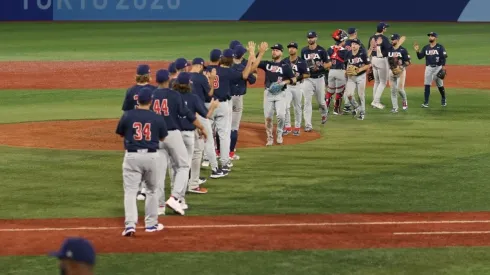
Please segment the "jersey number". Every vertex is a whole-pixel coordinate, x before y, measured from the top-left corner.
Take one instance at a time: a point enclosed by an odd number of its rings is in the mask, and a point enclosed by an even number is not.
[[[161,104],[160,105],[160,100],[156,99],[158,100],[154,100],[154,102],[153,109],[155,113],[159,114],[159,115],[163,113],[164,116],[169,116],[168,100],[167,99],[163,99]]]
[[[151,123],[145,123],[144,126],[139,122],[134,122],[133,125],[133,129],[135,130],[135,134],[133,135],[133,139],[136,141],[141,141],[143,138],[147,141],[151,141]]]
[[[219,89],[219,77],[217,74],[213,82],[213,89]]]
[[[134,95],[133,98],[134,101],[136,101],[136,103],[134,107],[134,109],[137,109],[138,105],[139,107],[138,100],[138,95]]]

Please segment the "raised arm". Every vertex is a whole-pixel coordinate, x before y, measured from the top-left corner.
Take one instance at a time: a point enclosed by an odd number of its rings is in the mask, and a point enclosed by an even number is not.
[[[251,72],[255,72],[259,66],[266,51],[268,50],[269,46],[267,42],[261,42],[261,43],[258,48],[259,52],[255,59],[251,68]]]

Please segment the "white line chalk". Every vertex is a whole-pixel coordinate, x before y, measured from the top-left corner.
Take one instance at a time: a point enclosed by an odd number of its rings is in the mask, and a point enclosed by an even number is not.
[[[490,231],[433,231],[431,232],[394,232],[393,235],[452,235],[461,234],[459,235],[472,234],[490,234]]]
[[[490,223],[490,220],[449,220],[445,221],[388,221],[384,222],[380,221],[368,222],[335,222],[313,223],[285,223],[263,224],[227,224],[205,225],[181,225],[169,226],[165,225],[165,228],[170,229],[192,229],[221,228],[257,228],[280,227],[317,227],[340,226],[354,226],[377,225],[411,225],[434,224],[467,224],[486,223]],[[8,228],[0,229],[0,232],[26,232],[31,231],[35,232],[48,231],[61,231],[84,230],[114,230],[123,228],[123,226],[119,227],[89,227],[67,227],[23,228]],[[396,232],[398,233],[417,233],[415,232]],[[143,228],[142,226],[137,228]],[[401,235],[403,234],[396,234]]]

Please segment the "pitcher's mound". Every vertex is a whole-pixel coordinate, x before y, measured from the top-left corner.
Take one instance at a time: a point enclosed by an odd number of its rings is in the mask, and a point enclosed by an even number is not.
[[[10,146],[40,148],[65,149],[88,150],[123,150],[123,139],[115,133],[118,120],[114,119],[108,119],[106,120],[77,120],[57,121],[35,122],[11,124],[3,124],[0,134],[0,144]],[[238,147],[241,148],[264,147],[266,143],[265,129],[263,124],[245,123],[240,123]],[[300,136],[295,136],[289,135],[284,138],[284,144],[289,145],[302,143],[314,140],[320,138],[319,132],[302,132]]]

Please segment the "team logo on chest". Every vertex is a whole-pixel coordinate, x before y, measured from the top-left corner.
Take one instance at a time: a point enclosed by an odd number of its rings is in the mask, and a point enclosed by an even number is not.
[[[388,55],[390,57],[396,57],[401,58],[402,56],[403,55],[399,52],[389,52]]]
[[[309,59],[321,59],[318,53],[309,53],[311,54],[306,54],[304,55],[304,59],[308,60]]]
[[[292,64],[292,68],[294,71],[298,71],[298,68],[296,64],[294,64],[293,66]]]
[[[349,60],[350,65],[351,64],[355,64],[364,63],[363,59],[360,57],[355,57]]]
[[[266,69],[269,71],[274,73],[278,73],[283,74],[283,72],[282,67],[274,65],[267,64]]]
[[[426,53],[426,55],[439,55],[438,50],[427,50]]]

